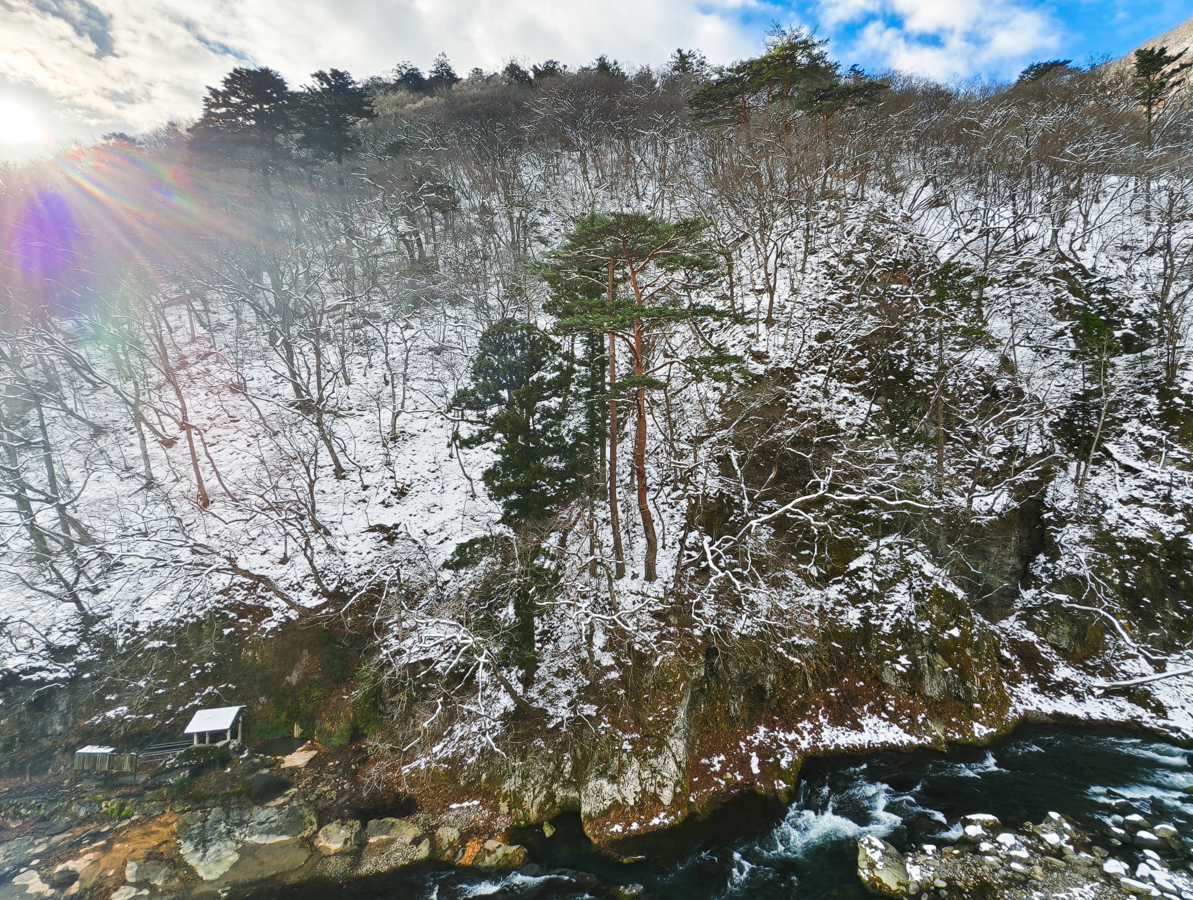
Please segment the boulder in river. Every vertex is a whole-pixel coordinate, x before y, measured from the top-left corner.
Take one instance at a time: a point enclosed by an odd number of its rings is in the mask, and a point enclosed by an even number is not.
[[[367,827],[367,842],[390,841],[397,841],[409,844],[420,836],[422,830],[416,823],[401,819],[388,817],[370,820]]]
[[[961,817],[960,822],[962,828],[975,825],[979,826],[989,832],[997,832],[1001,827],[1001,822],[996,816],[982,813],[965,815]]]
[[[909,885],[909,880],[903,856],[890,844],[873,835],[866,835],[858,841],[858,872],[859,878],[866,889],[880,896],[889,897],[899,897],[906,896]]]
[[[322,852],[330,855],[353,852],[365,843],[367,838],[358,820],[336,820],[322,827],[318,833],[315,843],[316,848]]]
[[[149,859],[130,859],[126,861],[125,875],[126,881],[131,884],[146,883],[160,887],[166,884],[173,874],[172,868],[166,861]]]
[[[473,863],[476,868],[491,870],[511,870],[520,868],[526,860],[527,852],[526,848],[520,845],[512,845],[496,840],[488,840],[482,846]]]

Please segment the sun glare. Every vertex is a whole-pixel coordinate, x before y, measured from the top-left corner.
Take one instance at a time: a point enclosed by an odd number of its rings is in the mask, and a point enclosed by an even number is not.
[[[0,143],[17,144],[29,143],[38,139],[40,135],[40,130],[34,117],[27,109],[10,101],[0,100]]]

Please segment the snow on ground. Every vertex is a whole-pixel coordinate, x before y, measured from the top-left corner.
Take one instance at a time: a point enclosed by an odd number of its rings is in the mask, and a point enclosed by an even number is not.
[[[849,625],[871,613],[887,628],[934,587],[962,597],[967,589],[947,569],[957,560],[903,526],[910,516],[959,516],[984,526],[1009,515],[1042,482],[1054,553],[1038,560],[1018,606],[1050,598],[1115,618],[1094,538],[1189,542],[1193,493],[1190,455],[1165,437],[1156,404],[1139,385],[1152,352],[1121,357],[1101,399],[1113,394],[1122,414],[1090,472],[1057,442],[1058,414],[1088,382],[1088,365],[1074,363],[1070,321],[1056,311],[1068,298],[1045,251],[1053,241],[1112,284],[1127,305],[1144,303],[1155,277],[1155,262],[1135,252],[1144,227],[1128,193],[1110,184],[1094,219],[1106,222],[1077,242],[1075,224],[1059,237],[1029,221],[1017,249],[992,257],[984,323],[960,321],[948,339],[934,332],[923,280],[1003,214],[963,200],[926,209],[874,190],[839,218],[826,209],[822,243],[779,278],[773,326],[761,323],[761,292],[747,323],[710,325],[705,336],[744,358],[750,375],[777,380],[761,418],[768,443],[807,460],[808,483],[771,493],[732,469],[755,449],[724,426],[731,396],[716,383],[685,383],[670,394],[674,430],[663,424],[663,403],[653,400],[648,469],[660,546],[657,583],[641,581],[644,542],[632,491],[621,489],[627,579],[610,580],[610,519],[605,503],[571,511],[558,595],[540,618],[540,672],[524,698],[548,711],[552,726],[566,727],[594,711],[585,698],[590,679],[613,678],[621,662],[612,635],[659,656],[675,651],[675,615],[709,638],[775,635],[794,657],[801,651],[801,627],[835,615]],[[491,741],[490,724],[512,708],[493,640],[469,625],[468,598],[484,573],[445,571],[443,564],[463,541],[508,531],[481,481],[491,450],[459,450],[450,398],[465,383],[488,300],[469,307],[445,292],[398,317],[392,296],[365,296],[354,309],[326,302],[321,322],[342,337],[327,343],[311,393],[323,396],[323,415],[293,395],[278,342],[230,301],[200,330],[178,308],[163,315],[172,335],[165,357],[141,365],[146,397],[163,410],[143,454],[130,412],[105,385],[67,376],[69,395],[96,428],[85,434],[67,413],[50,411],[59,461],[96,544],[94,565],[105,572],[84,594],[104,628],[145,630],[236,601],[265,607],[275,622],[309,609],[374,604],[386,624],[413,623],[415,632],[382,628],[388,659],[425,662],[442,672],[463,658],[478,672],[471,709],[439,747],[478,753]],[[39,589],[27,560],[7,560],[0,598],[6,630],[0,668],[44,676],[70,672],[47,648],[79,644],[89,653],[75,607]],[[1045,648],[1058,680],[1046,690],[1025,681],[1016,688],[1014,713],[1103,720],[1145,716],[1121,697],[1095,693],[1094,682],[1152,674],[1144,648],[1121,627],[1118,653],[1095,674],[1065,664],[1019,621],[1000,626]],[[898,426],[896,397],[878,401],[868,379],[883,365],[913,393],[937,386],[956,396],[957,437],[941,452],[914,435],[926,428],[923,409]],[[852,727],[781,736],[791,747],[901,745],[914,738],[871,709]],[[1168,710],[1148,723],[1190,734],[1193,701],[1180,678],[1148,687]],[[67,324],[104,381],[119,383],[121,369],[81,321]],[[184,395],[210,506],[202,509],[173,380]],[[718,504],[727,509],[732,528],[711,536],[692,523],[693,510]],[[681,329],[666,339],[671,353],[680,358],[701,344]],[[1020,407],[981,403],[980,385],[1025,400]],[[1070,575],[1089,586],[1080,603],[1052,590]],[[386,315],[402,324],[401,346],[373,326]],[[540,222],[540,233],[556,236],[567,223],[562,215]],[[588,574],[588,529],[598,547],[598,573]],[[746,250],[746,283],[758,283],[760,265]],[[852,600],[885,591],[881,605],[861,607]],[[867,341],[880,331],[890,351],[880,355]],[[2,521],[8,540],[19,542],[19,522]],[[315,364],[299,336],[302,366]],[[880,276],[861,278],[860,260]],[[591,653],[592,672],[576,662]]]

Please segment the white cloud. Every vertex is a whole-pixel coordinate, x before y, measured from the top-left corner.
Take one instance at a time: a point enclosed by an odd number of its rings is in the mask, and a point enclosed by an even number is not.
[[[206,85],[215,84],[234,65],[269,65],[299,85],[315,70],[335,66],[362,77],[383,72],[405,59],[426,68],[438,52],[446,52],[461,73],[473,66],[494,69],[512,55],[538,61],[551,57],[576,65],[604,53],[635,64],[664,62],[677,46],[701,48],[710,58],[728,60],[754,52],[761,45],[762,30],[744,22],[767,18],[773,9],[766,0],[571,0],[273,0],[0,0],[0,83],[35,88],[53,101],[59,114],[98,131],[152,128],[168,119],[197,116]]]
[[[1061,29],[1057,22],[1044,12],[1013,0],[821,0],[822,17],[830,27],[856,26],[854,38],[845,44],[849,51],[879,65],[909,71],[942,80],[988,73],[1010,74],[1058,46]]]
[[[313,70],[335,66],[362,77],[385,72],[404,59],[426,69],[438,52],[446,52],[461,75],[474,65],[495,70],[511,55],[534,63],[552,57],[576,66],[606,53],[628,63],[661,63],[676,47],[699,48],[713,61],[727,62],[757,52],[770,20],[792,21],[789,0],[242,0],[0,0],[0,94],[26,102],[36,95],[44,122],[57,122],[63,132],[92,135],[111,130],[146,130],[171,119],[197,116],[206,85],[216,84],[234,65],[271,65],[295,85],[304,84]],[[941,79],[983,73],[1013,74],[1014,67],[1054,49],[1059,27],[1030,0],[805,0],[819,15],[822,31],[833,38],[833,55],[874,68],[897,67]]]

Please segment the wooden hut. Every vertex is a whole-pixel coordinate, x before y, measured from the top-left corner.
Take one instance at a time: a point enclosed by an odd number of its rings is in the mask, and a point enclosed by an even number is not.
[[[184,735],[193,735],[193,745],[230,741],[234,738],[242,740],[244,706],[232,706],[197,711],[184,730]],[[214,734],[215,740],[211,740]]]
[[[106,746],[88,745],[77,750],[74,756],[73,767],[76,772],[100,772],[131,773],[135,775],[137,764],[137,753],[119,753],[114,748]]]

